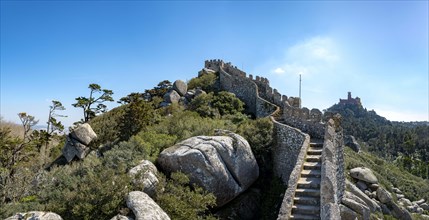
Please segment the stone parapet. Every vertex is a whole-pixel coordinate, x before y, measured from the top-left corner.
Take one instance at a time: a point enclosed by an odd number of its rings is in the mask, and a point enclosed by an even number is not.
[[[274,169],[275,174],[280,177],[284,184],[287,184],[287,189],[283,198],[277,219],[279,220],[288,219],[291,214],[294,201],[295,192],[297,188],[298,183],[305,160],[306,153],[310,145],[310,136],[294,128],[277,122],[273,119],[275,127],[275,134],[277,138],[277,142],[274,149],[276,153],[273,156],[275,166]]]
[[[321,202],[320,200],[321,211],[320,215],[322,220],[327,219],[340,219],[340,216],[335,217],[334,213],[338,213],[345,189],[345,178],[343,148],[344,148],[343,139],[343,131],[340,125],[340,116],[336,115],[333,118],[329,119],[326,125],[322,155],[321,185]]]

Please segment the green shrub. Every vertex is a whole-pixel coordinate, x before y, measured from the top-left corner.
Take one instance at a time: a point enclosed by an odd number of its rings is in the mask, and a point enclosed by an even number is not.
[[[48,210],[57,213],[65,219],[108,219],[117,214],[124,203],[124,195],[128,194],[129,186],[129,177],[125,174],[118,172],[114,169],[103,166],[101,162],[93,156],[89,156],[82,162],[78,162],[68,166],[54,168],[51,172],[47,173],[41,181],[37,196],[41,203],[45,205],[44,210]]]
[[[220,92],[217,94],[212,93],[200,95],[192,100],[189,106],[189,109],[198,113],[203,117],[220,118],[220,116],[229,115],[241,114],[244,110],[244,103],[239,99],[232,93],[226,92]]]
[[[245,138],[249,143],[255,155],[258,155],[269,152],[271,150],[273,130],[273,124],[269,118],[262,118],[254,120],[247,120],[242,123],[238,126],[237,132]]]
[[[206,219],[204,215],[208,208],[214,206],[216,203],[216,199],[214,195],[205,191],[201,188],[196,186],[189,186],[189,178],[185,174],[178,172],[171,174],[171,179],[164,181],[160,181],[161,183],[158,188],[157,193],[156,201],[165,212],[169,215],[171,219],[185,220]]]
[[[224,129],[232,131],[236,131],[236,127],[231,121],[225,120],[206,118],[201,117],[198,113],[189,111],[182,111],[184,112],[179,112],[167,118],[158,124],[150,127],[148,130],[152,130],[157,133],[162,134],[173,135],[177,137],[176,142],[195,136],[202,135],[214,135],[214,129]]]
[[[214,73],[203,74],[202,76],[191,79],[188,83],[188,89],[193,89],[200,88],[205,91],[208,92],[214,92],[216,89],[216,82],[218,78]]]

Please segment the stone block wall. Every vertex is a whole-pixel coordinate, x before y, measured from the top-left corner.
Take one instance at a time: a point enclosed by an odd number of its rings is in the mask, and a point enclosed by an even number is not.
[[[278,108],[274,104],[260,97],[259,96],[258,87],[256,83],[252,80],[252,76],[246,78],[246,74],[242,71],[237,69],[229,64],[224,64],[222,61],[213,63],[206,61],[206,68],[210,68],[219,72],[219,79],[220,89],[233,93],[240,99],[245,103],[246,111],[253,114],[258,118],[262,117],[266,117],[272,114]],[[219,68],[213,65],[218,65],[218,64],[222,66]]]
[[[339,205],[344,194],[345,188],[345,168],[343,152],[344,145],[343,142],[343,133],[342,129],[339,125],[339,117],[335,116],[327,122],[324,140],[324,144],[322,154],[321,188],[321,219],[339,219]]]
[[[301,108],[292,106],[288,103],[285,103],[283,107],[283,119],[285,123],[289,125],[299,129],[304,132],[309,134],[312,138],[323,139],[325,134],[325,125],[322,121],[323,114],[320,110],[316,109],[309,110],[308,108]]]
[[[306,134],[295,128],[280,123],[276,121],[272,118],[274,126],[274,137],[275,143],[273,147],[273,159],[274,165],[273,169],[276,176],[280,177],[283,183],[287,185],[289,181],[290,175],[295,168],[300,164],[296,162],[302,159],[302,163],[305,156],[305,153],[309,145],[310,140],[310,136]],[[301,169],[297,174],[299,179]],[[301,159],[300,154],[302,157]]]
[[[287,180],[287,189],[283,198],[281,206],[278,215],[278,219],[288,219],[292,212],[292,208],[294,201],[294,197],[297,186],[305,160],[306,153],[310,145],[310,136],[301,132],[298,130],[282,124],[275,122],[278,130],[286,131],[283,136],[288,139],[291,137],[292,141],[283,140],[283,143],[277,143],[276,147],[280,148],[276,153],[279,153],[279,155],[274,154],[274,163],[276,166],[277,172],[286,171],[282,174],[286,174],[291,167],[292,164],[293,168],[288,178],[281,176],[283,183]],[[294,152],[299,151],[299,155],[295,158],[289,155],[290,151]],[[282,147],[287,146],[292,148],[282,148]],[[276,175],[282,175],[280,173]]]

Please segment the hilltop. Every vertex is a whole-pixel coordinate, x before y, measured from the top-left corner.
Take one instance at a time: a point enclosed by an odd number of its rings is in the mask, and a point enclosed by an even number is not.
[[[371,152],[389,161],[393,162],[398,166],[418,176],[429,179],[429,127],[428,122],[392,122],[379,115],[373,110],[368,110],[360,103],[345,103],[341,101],[327,109],[328,112],[337,113],[341,114],[343,118],[342,124],[345,134],[352,135],[362,142],[369,152]],[[349,92],[349,99],[351,98]]]

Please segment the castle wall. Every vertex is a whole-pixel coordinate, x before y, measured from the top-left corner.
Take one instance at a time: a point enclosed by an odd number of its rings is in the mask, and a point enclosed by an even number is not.
[[[246,111],[255,115],[257,115],[257,86],[249,79],[232,75],[226,72],[222,68],[219,71],[219,77],[220,85],[221,89],[235,94],[238,98],[242,100],[245,104]]]
[[[246,73],[233,66],[229,63],[225,63],[221,60],[211,60],[205,62],[205,67],[219,72],[220,88],[226,91],[232,92],[246,104],[246,110],[259,118],[269,116],[273,122],[274,126],[273,163],[274,174],[281,178],[282,182],[288,185],[279,213],[278,219],[288,219],[292,210],[293,200],[296,188],[305,159],[305,156],[309,146],[310,136],[313,138],[324,139],[324,144],[322,154],[321,195],[321,219],[339,219],[339,205],[343,196],[345,188],[344,160],[343,151],[343,136],[342,129],[339,124],[340,117],[327,114],[323,115],[321,111],[317,109],[300,108],[301,99],[292,97],[282,96],[277,90],[270,88],[268,79],[258,76],[254,79],[252,75],[246,78]],[[277,122],[274,116],[278,117],[279,110],[277,106],[284,108],[281,117],[282,123]],[[321,120],[327,120],[326,124]]]
[[[310,136],[301,132],[298,130],[283,124],[276,122],[275,123],[276,132],[280,132],[284,135],[277,135],[279,139],[280,143],[277,142],[274,157],[274,163],[275,165],[274,170],[282,179],[283,183],[287,184],[287,189],[283,198],[277,219],[288,219],[291,214],[294,201],[294,197],[297,186],[305,160],[306,153],[310,145]],[[290,157],[290,155],[297,155],[297,157]],[[283,175],[290,173],[287,177]]]
[[[322,119],[323,115],[321,111],[317,109],[312,109],[311,111],[307,108],[303,108],[295,107],[288,104],[290,103],[285,103],[283,107],[283,114],[282,118],[286,124],[299,129],[304,132],[309,134],[312,138],[323,139],[325,134],[325,126],[323,122],[322,124]]]
[[[300,152],[304,152],[304,156],[310,141],[310,136],[304,133],[297,129],[273,120],[274,126],[274,131],[275,143],[273,147],[273,159],[274,165],[273,169],[276,176],[280,177],[284,184],[288,184],[290,176],[296,165],[300,154]],[[298,171],[298,176],[300,173]]]
[[[344,194],[345,188],[345,171],[344,154],[343,133],[342,129],[339,125],[339,118],[335,116],[327,122],[324,144],[322,154],[321,186],[321,211],[320,215],[322,220],[335,219],[339,219],[339,205]]]

